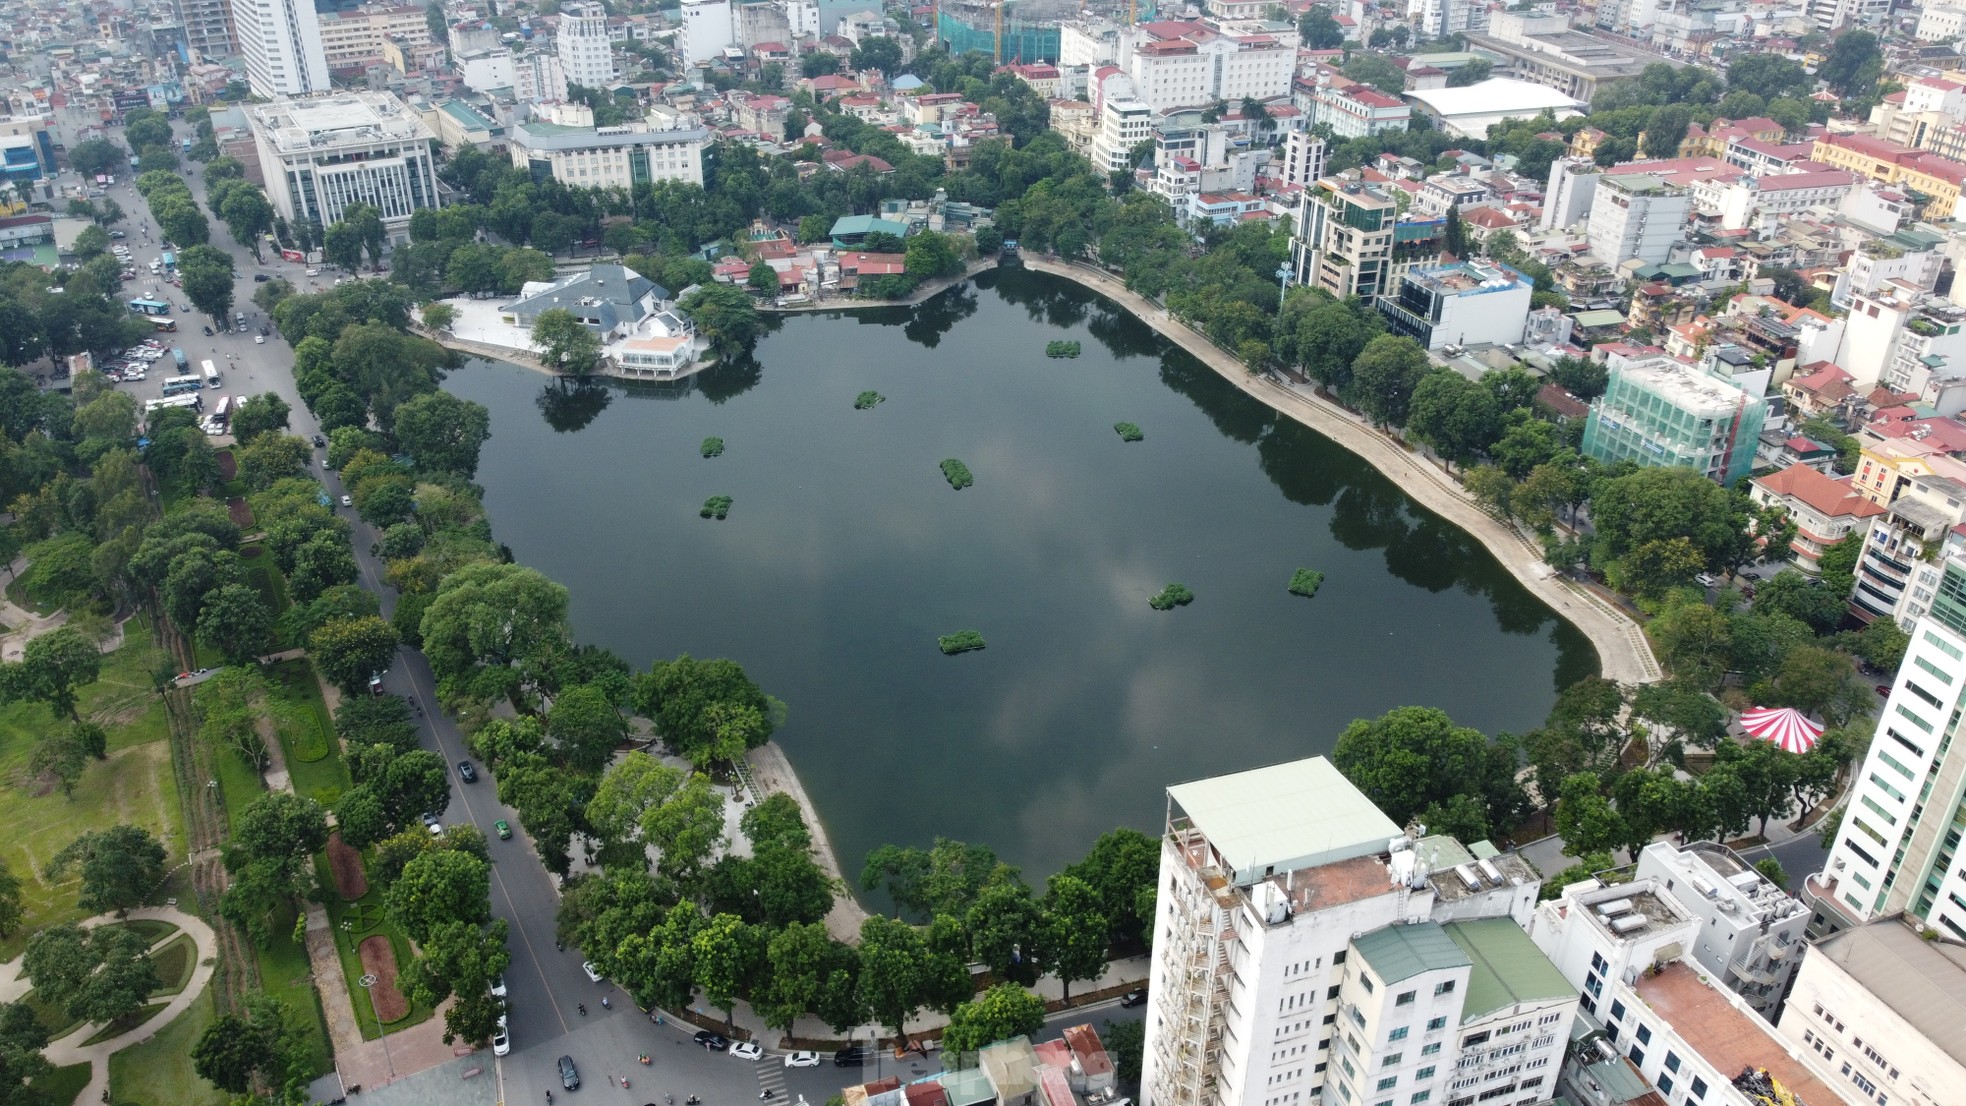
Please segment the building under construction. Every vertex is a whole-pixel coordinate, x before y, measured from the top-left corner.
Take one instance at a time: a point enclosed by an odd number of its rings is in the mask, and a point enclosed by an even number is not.
[[[1060,20],[1078,17],[1082,6],[1075,0],[939,0],[936,16],[937,37],[954,55],[975,51],[992,55],[1000,64],[1054,62],[1060,58]]]

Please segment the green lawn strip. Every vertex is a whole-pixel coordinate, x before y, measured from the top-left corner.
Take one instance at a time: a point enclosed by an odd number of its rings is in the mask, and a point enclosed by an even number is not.
[[[50,1040],[57,1040],[81,1026],[80,1020],[72,1017],[64,1010],[50,1005],[42,1001],[37,991],[28,991],[20,1001],[35,1013],[36,1018],[47,1032]]]
[[[47,1091],[47,1101],[59,1104],[73,1103],[86,1087],[91,1077],[91,1065],[85,1062],[55,1068],[47,1077],[36,1085],[37,1089]]]
[[[84,917],[74,904],[79,881],[72,874],[62,883],[48,883],[41,874],[50,858],[82,833],[124,822],[151,830],[165,845],[170,866],[184,859],[182,818],[170,765],[167,718],[152,677],[166,661],[140,620],[128,622],[124,646],[104,657],[99,681],[80,690],[80,714],[106,727],[110,760],[90,763],[71,800],[56,790],[41,796],[32,795],[25,768],[37,741],[57,723],[45,704],[24,701],[0,706],[0,827],[0,856],[21,880],[23,921],[10,938],[0,942],[0,961],[20,955],[29,934],[47,926]]]
[[[396,955],[399,988],[413,958],[412,944],[382,908],[382,890],[373,886],[363,898],[349,902],[331,894],[328,908],[339,957],[358,1022],[365,1039],[373,1040],[379,1036],[374,1010],[358,982],[364,971],[358,947],[363,940],[376,935],[387,936]],[[435,1010],[412,1001],[410,1013],[398,1022],[389,1023],[389,1031],[395,1032],[428,1019]],[[324,857],[316,857],[317,873],[323,886],[333,887],[333,877]],[[362,929],[354,917],[359,906],[379,920],[372,928]],[[344,930],[344,921],[351,924]]]
[[[284,915],[275,927],[275,935],[267,949],[254,949],[265,993],[280,1001],[288,1009],[291,1022],[306,1029],[312,1057],[311,1072],[316,1075],[325,1073],[331,1066],[331,1051],[318,995],[312,984],[311,966],[305,947],[292,941],[292,920]]]
[[[122,923],[124,927],[145,938],[147,945],[154,946],[157,942],[178,929],[173,923],[151,919],[137,919]]]
[[[193,1046],[216,1016],[210,994],[195,998],[182,1013],[149,1039],[114,1053],[109,1060],[110,1085],[113,1102],[158,1106],[225,1106],[229,1097],[193,1072],[190,1055]],[[59,1101],[72,1102],[73,1096]]]
[[[276,620],[291,604],[284,578],[270,552],[255,543],[242,548],[242,563],[246,582],[257,590]],[[278,635],[276,643],[280,649],[296,647],[302,643]],[[257,556],[245,556],[246,550],[261,550]]]
[[[167,1000],[151,1002],[134,1012],[106,1025],[82,1043],[86,1046],[100,1043],[125,1034],[138,1027],[169,1005]]]
[[[189,934],[183,934],[152,954],[151,958],[161,985],[152,997],[177,995],[189,983],[195,968],[196,945]]]
[[[294,792],[331,806],[351,785],[348,770],[332,737],[332,722],[310,662],[304,658],[280,662],[266,671],[274,690],[273,707]]]

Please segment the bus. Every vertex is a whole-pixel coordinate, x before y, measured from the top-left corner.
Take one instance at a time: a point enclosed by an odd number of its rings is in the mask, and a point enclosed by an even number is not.
[[[193,140],[187,137],[181,139],[181,152],[188,157],[193,146]]]
[[[211,418],[217,424],[223,426],[229,423],[232,407],[232,396],[221,396],[216,403]]]
[[[218,389],[222,387],[220,373],[212,360],[203,360],[202,365],[202,374],[205,386],[211,389]]]
[[[169,306],[167,302],[143,298],[137,298],[128,301],[129,308],[132,312],[148,316],[163,316],[169,313]]]
[[[180,373],[188,372],[189,366],[188,359],[181,348],[173,348],[172,353],[175,365]]]
[[[174,397],[148,401],[145,405],[145,413],[150,414],[162,410],[172,408],[188,408],[199,412],[203,409],[203,397],[199,395],[182,395]]]
[[[150,320],[157,331],[175,333],[178,329],[177,323],[174,319],[167,317],[154,317]]]
[[[202,378],[196,375],[182,375],[165,378],[162,384],[162,394],[166,397],[170,397],[202,390],[204,386]]]

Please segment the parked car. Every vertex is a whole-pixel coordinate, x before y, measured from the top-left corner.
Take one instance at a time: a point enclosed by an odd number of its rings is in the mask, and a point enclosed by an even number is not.
[[[1876,684],[1873,689],[1879,696],[1888,698],[1891,690],[1889,684]]]
[[[253,279],[255,283],[265,283],[270,281],[272,279],[269,275],[262,273],[254,275]]]
[[[500,819],[495,822],[494,827],[498,837],[502,840],[510,840],[512,836],[511,830],[507,820]]]
[[[312,443],[315,448],[326,448],[328,443],[324,437],[319,434],[312,435]]]
[[[494,1055],[502,1057],[510,1053],[511,1047],[509,1031],[506,1015],[501,1015],[498,1020],[497,1027],[491,1039]]]
[[[583,961],[581,967],[591,982],[600,983],[604,978],[596,966],[592,961]]]
[[[431,812],[425,812],[422,816],[423,821],[432,836],[439,837],[443,835],[443,827],[437,815]]]
[[[493,997],[504,998],[508,992],[507,984],[502,973],[493,980],[489,989],[490,993]]]
[[[833,1062],[835,1066],[844,1067],[850,1066],[855,1067],[864,1066],[869,1057],[869,1052],[864,1046],[856,1045],[851,1045],[835,1052],[833,1056]]]
[[[729,1040],[719,1034],[706,1030],[698,1030],[693,1037],[694,1043],[711,1051],[727,1051],[731,1046]]]
[[[383,673],[375,673],[370,679],[368,686],[372,696],[379,697],[384,694],[382,680]]]
[[[820,1054],[814,1051],[801,1050],[788,1053],[784,1059],[784,1065],[789,1068],[803,1068],[820,1066]]]
[[[458,761],[458,770],[460,778],[467,783],[477,782],[477,774],[474,764],[468,760]]]
[[[343,508],[352,507],[352,496],[344,493],[340,498],[340,503]]]
[[[735,1058],[756,1061],[764,1054],[761,1046],[751,1040],[734,1044],[729,1046],[730,1055]]]
[[[1710,573],[1703,572],[1696,574],[1695,578],[1697,583],[1706,588],[1713,588],[1719,586],[1720,582],[1719,578]]]
[[[579,1072],[571,1056],[564,1055],[558,1058],[558,1068],[563,1087],[567,1091],[579,1090],[580,1084]]]
[[[1120,1005],[1125,1008],[1130,1008],[1142,1005],[1147,1001],[1147,992],[1143,989],[1130,991],[1121,996]]]
[[[255,335],[255,344],[265,344],[266,340],[266,335]],[[243,327],[241,331],[243,334]]]

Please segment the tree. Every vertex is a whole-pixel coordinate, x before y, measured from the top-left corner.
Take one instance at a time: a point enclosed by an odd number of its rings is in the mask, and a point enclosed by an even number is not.
[[[1591,515],[1596,531],[1591,560],[1604,567],[1646,542],[1684,537],[1691,541],[1709,570],[1720,570],[1745,560],[1751,545],[1744,503],[1697,471],[1684,467],[1657,467],[1599,481],[1591,494]]]
[[[21,662],[0,667],[0,695],[9,700],[28,698],[46,703],[54,713],[80,721],[77,711],[77,689],[95,682],[100,674],[101,654],[98,647],[71,626],[63,626],[26,643]]]
[[[469,479],[475,475],[481,448],[490,435],[488,410],[482,404],[457,398],[444,391],[434,391],[405,400],[395,408],[394,432],[400,445],[413,458],[418,469],[424,472],[452,472]]]
[[[756,932],[734,914],[722,913],[713,917],[692,936],[692,948],[695,982],[703,991],[707,1001],[727,1012],[727,1027],[734,1028],[734,1008],[739,992],[755,971],[763,950]]]
[[[18,929],[24,917],[21,898],[22,886],[19,877],[14,874],[4,860],[0,860],[0,938],[8,938]]]
[[[253,1079],[275,1069],[278,1064],[277,1041],[268,1027],[251,1023],[232,1014],[224,1014],[208,1025],[191,1050],[193,1071],[221,1090],[234,1094],[243,1094],[250,1089]]]
[[[1845,616],[1847,592],[1834,591],[1819,581],[1813,581],[1795,569],[1784,569],[1774,576],[1761,582],[1757,587],[1752,609],[1758,614],[1781,614],[1804,623],[1821,635],[1833,631]]]
[[[678,304],[678,308],[694,325],[698,334],[708,341],[711,351],[721,359],[733,359],[748,352],[764,328],[751,295],[733,286],[711,283],[699,287]]]
[[[178,266],[184,292],[195,308],[214,319],[217,326],[222,327],[229,321],[236,279],[230,254],[213,247],[195,244],[182,250],[178,253]]]
[[[541,361],[548,366],[574,376],[586,376],[598,366],[602,353],[601,342],[596,334],[566,309],[554,308],[543,312],[537,317],[532,328],[532,343],[540,352]]]
[[[1615,565],[1614,582],[1637,599],[1648,601],[1661,599],[1672,589],[1689,585],[1705,563],[1698,549],[1684,536],[1644,542],[1630,551]]]
[[[619,710],[600,689],[584,685],[564,690],[554,702],[548,721],[548,731],[574,768],[585,773],[595,773],[606,767],[616,748],[627,736],[627,725]]]
[[[455,320],[456,310],[452,305],[440,302],[425,304],[420,310],[422,321],[428,327],[434,330],[444,330],[449,328]]]
[[[892,37],[883,35],[866,39],[851,52],[849,66],[856,70],[877,69],[885,76],[891,77],[902,65],[902,49],[900,43]]]
[[[263,192],[257,188],[248,185],[234,188],[226,195],[218,213],[237,242],[251,250],[256,261],[261,259],[261,245],[264,234],[273,227],[274,211]]]
[[[1556,810],[1556,827],[1564,842],[1562,853],[1577,857],[1613,850],[1627,844],[1629,833],[1618,814],[1602,793],[1599,776],[1591,772],[1579,772],[1566,777],[1561,784]]]
[[[765,262],[758,262],[753,264],[748,273],[746,283],[751,291],[761,296],[774,296],[779,288],[778,272]]]
[[[127,152],[107,138],[98,137],[79,143],[67,152],[69,163],[76,171],[86,176],[102,175],[127,165]]]
[[[1443,246],[1447,252],[1457,258],[1468,257],[1465,229],[1458,213],[1458,206],[1450,206],[1446,215],[1443,233]]]
[[[1028,985],[1034,984],[1041,973],[1045,923],[1044,911],[1033,898],[1028,887],[1020,880],[1001,883],[984,889],[963,919],[970,944],[969,957],[987,967],[996,978]]]
[[[648,809],[642,816],[641,827],[644,838],[660,850],[662,870],[686,883],[694,879],[704,862],[713,855],[724,839],[724,797],[710,785],[709,777],[694,772],[664,801]]]
[[[1883,70],[1883,59],[1876,34],[1860,29],[1849,29],[1836,38],[1827,56],[1818,68],[1816,76],[1842,97],[1855,98],[1876,87]]]
[[[1501,412],[1491,390],[1449,369],[1427,373],[1413,390],[1407,422],[1411,433],[1434,446],[1449,463],[1467,464],[1487,450],[1502,434]]]
[[[1095,980],[1105,971],[1108,921],[1100,911],[1097,895],[1091,887],[1075,877],[1061,874],[1049,879],[1044,912],[1044,944],[1050,969],[1063,985],[1064,998],[1069,1001],[1070,984],[1077,980]]]
[[[1082,861],[1065,868],[1063,874],[1074,876],[1092,887],[1109,922],[1109,942],[1117,947],[1142,945],[1153,919],[1151,908],[1157,881],[1160,848],[1158,840],[1132,828],[1121,827],[1102,834]],[[1139,908],[1144,894],[1148,908],[1144,913]]]
[[[1382,334],[1371,339],[1353,363],[1350,392],[1364,411],[1380,426],[1403,426],[1407,419],[1409,404],[1415,388],[1430,369],[1425,352],[1414,340],[1403,336]]]
[[[906,923],[876,915],[864,920],[861,931],[858,988],[862,1004],[892,1029],[898,1041],[906,1038],[906,1021],[923,1005],[927,985],[926,968],[929,956],[921,935]]]
[[[1343,72],[1347,77],[1371,86],[1381,92],[1394,97],[1402,96],[1405,91],[1405,76],[1384,54],[1360,52],[1353,55],[1343,66]]]
[[[534,570],[512,564],[470,564],[445,576],[420,625],[424,652],[447,693],[487,698],[493,693],[517,690],[512,681],[517,674],[516,663],[560,648],[566,639],[567,590]]]
[[[154,966],[147,954],[148,939],[136,931],[121,925],[107,925],[86,929],[68,924],[47,928],[30,937],[22,957],[22,971],[33,983],[40,1000],[63,1011],[78,1021],[109,1023],[141,1009],[147,997],[161,985]]]
[[[240,813],[232,828],[231,845],[256,858],[274,860],[293,867],[307,865],[311,856],[327,847],[328,829],[322,808],[315,800],[288,792],[269,792],[254,799]]]
[[[27,768],[30,778],[53,778],[71,801],[74,787],[81,779],[90,757],[71,731],[63,730],[47,734],[37,742],[29,759]]]
[[[1755,685],[1752,690],[1757,701],[1774,706],[1791,706],[1810,714],[1820,715],[1830,726],[1841,726],[1870,709],[1873,701],[1869,687],[1860,681],[1851,658],[1816,645],[1804,644],[1787,651],[1771,681]]]
[[[944,1057],[952,1067],[959,1070],[973,1066],[977,1052],[984,1046],[1015,1037],[1035,1034],[1043,1027],[1045,1018],[1045,1001],[1023,987],[1012,983],[1003,983],[992,987],[976,1000],[958,1005],[942,1038]]]
[[[764,744],[775,727],[771,702],[736,662],[722,659],[699,661],[685,653],[672,661],[657,661],[648,673],[635,679],[635,708],[655,721],[657,731],[670,748],[700,767],[741,756],[747,750]]]
[[[1433,805],[1447,806],[1457,795],[1469,795],[1479,800],[1485,820],[1501,823],[1484,829],[1482,835],[1505,827],[1525,801],[1514,779],[1514,750],[1493,747],[1478,730],[1455,726],[1447,714],[1435,708],[1401,707],[1373,720],[1355,720],[1340,736],[1332,754],[1334,765],[1396,823],[1406,825]]]
[[[764,956],[765,980],[762,999],[753,998],[754,1007],[770,1027],[781,1028],[789,1035],[793,1024],[799,1016],[816,1009],[825,979],[838,957],[835,946],[822,923],[788,925],[770,935]]]
[[[1327,389],[1343,392],[1349,388],[1353,374],[1353,365],[1367,345],[1382,328],[1376,313],[1366,314],[1336,300],[1329,300],[1313,307],[1304,315],[1297,331],[1296,356],[1305,371]]]
[[[512,959],[506,944],[510,928],[502,919],[485,926],[456,921],[440,923],[407,972],[406,994],[421,1005],[434,1006],[455,995],[456,999],[446,1017],[446,1043],[459,1038],[472,1042],[486,1041],[496,1029],[498,1018],[504,1011],[505,1003],[489,994],[490,984],[507,970]]]
[[[1344,41],[1344,30],[1329,10],[1321,7],[1310,7],[1298,23],[1303,45],[1312,50],[1326,50],[1338,48]]]
[[[489,865],[469,853],[446,849],[424,852],[408,862],[384,894],[384,905],[412,939],[425,942],[443,922],[489,923]]]
[[[231,418],[230,428],[236,440],[244,444],[264,433],[288,430],[291,408],[278,394],[267,392],[247,398],[236,407]]]
[[[229,583],[221,586],[207,595],[197,622],[197,637],[200,642],[219,653],[228,665],[248,664],[269,651],[275,642],[273,617],[259,591],[252,586],[240,583]]]
[[[333,619],[319,626],[308,639],[309,655],[323,675],[348,697],[362,694],[370,678],[386,668],[400,644],[398,634],[392,625],[376,614],[353,618]]]
[[[1487,58],[1475,57],[1454,70],[1449,75],[1447,81],[1448,87],[1464,87],[1477,84],[1488,79],[1492,74],[1492,63]]]

